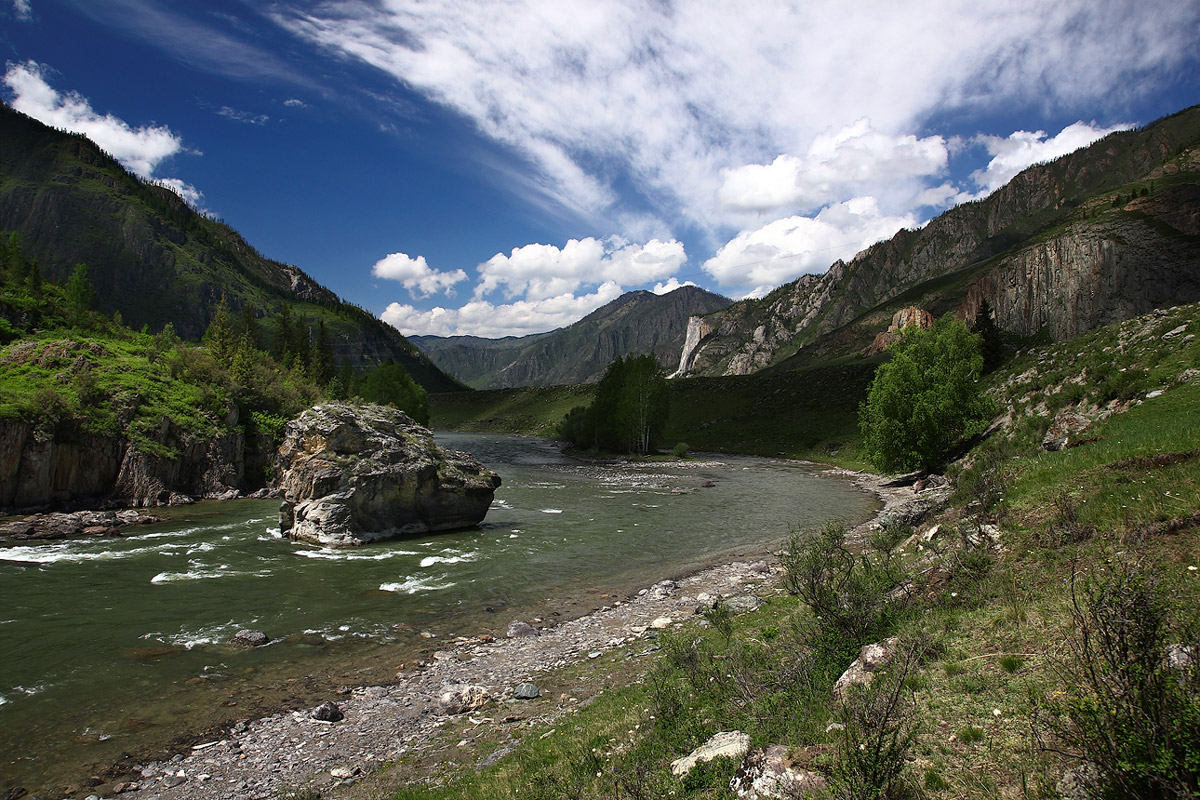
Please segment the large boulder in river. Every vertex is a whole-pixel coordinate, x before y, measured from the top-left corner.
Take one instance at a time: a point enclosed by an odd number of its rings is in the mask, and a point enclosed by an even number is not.
[[[445,450],[434,443],[431,432],[397,409],[381,406],[332,403],[313,407],[289,423],[276,460],[284,499],[280,513],[281,532],[288,537],[331,547],[350,546],[403,535],[474,527],[484,518],[501,478],[467,453]]]

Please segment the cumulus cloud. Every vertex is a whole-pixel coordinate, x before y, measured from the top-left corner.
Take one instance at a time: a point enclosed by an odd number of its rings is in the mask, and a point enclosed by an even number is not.
[[[480,133],[522,154],[537,172],[533,185],[560,207],[614,222],[648,206],[660,217],[717,234],[744,226],[746,213],[795,212],[869,193],[890,209],[893,193],[913,195],[912,182],[937,172],[946,143],[916,133],[937,113],[991,113],[1015,107],[1069,109],[1118,104],[1171,79],[1196,59],[1200,3],[1142,3],[1119,0],[984,0],[969,4],[924,0],[914,2],[815,0],[799,4],[775,0],[750,3],[562,0],[520,0],[498,5],[329,0],[303,9],[274,6],[272,19],[294,34],[346,58],[368,64],[473,122]],[[873,187],[857,187],[862,163],[882,169]],[[870,117],[869,132],[854,126]]]
[[[162,178],[154,175],[161,164],[173,156],[185,151],[181,138],[165,126],[149,125],[134,127],[111,114],[101,115],[94,111],[87,100],[75,92],[59,93],[46,81],[43,66],[31,61],[20,64],[10,64],[3,80],[12,94],[10,106],[50,126],[85,135],[136,175],[148,180],[153,180],[171,189],[195,206],[201,195],[195,188],[176,178]]]
[[[391,303],[381,316],[382,320],[392,325],[405,335],[471,335],[487,337],[519,336],[542,332],[569,325],[621,295],[623,290],[617,283],[610,281],[602,284],[593,292],[579,296],[569,293],[532,300],[522,300],[507,304],[495,304],[481,300],[473,300],[458,308],[435,308],[423,311],[406,304]]]
[[[603,242],[592,237],[571,239],[562,248],[547,244],[532,244],[513,249],[509,255],[498,253],[477,268],[480,276],[474,295],[476,300],[501,289],[508,298],[522,296],[533,301],[555,298],[573,292],[585,285],[593,286],[611,282],[615,285],[636,286],[667,278],[687,260],[684,246],[676,240],[663,241],[654,239],[641,246],[616,237]]]
[[[676,290],[685,286],[697,286],[697,284],[690,280],[681,283],[676,277],[673,276],[665,282],[659,282],[650,290],[657,295],[664,295]]]
[[[835,132],[825,132],[815,137],[804,156],[781,154],[770,164],[754,164],[723,170],[718,199],[725,209],[743,212],[777,212],[785,210],[813,210],[855,194],[864,187],[897,187],[913,197],[925,189],[924,183],[916,180],[942,174],[947,168],[949,154],[946,139],[936,135],[918,139],[915,135],[894,136],[874,130],[869,120],[864,118]]]
[[[770,289],[807,273],[822,272],[837,259],[847,259],[870,244],[888,238],[902,228],[915,226],[916,220],[912,215],[886,216],[881,214],[875,197],[861,197],[827,207],[814,217],[794,216],[776,220],[754,230],[739,233],[702,266],[720,285],[734,287],[755,287],[745,296],[760,296]]]
[[[284,105],[290,108],[306,108],[308,105],[301,100],[296,98],[290,98],[284,101]]]
[[[1007,137],[981,136],[977,139],[993,157],[986,167],[973,173],[970,177],[980,189],[979,196],[986,196],[1005,184],[1027,167],[1063,156],[1114,132],[1129,129],[1132,125],[1124,124],[1104,128],[1080,121],[1066,127],[1057,135],[1050,137],[1043,131],[1016,131]]]
[[[468,279],[465,270],[459,269],[448,272],[440,272],[432,269],[423,255],[413,258],[401,251],[389,255],[375,263],[371,272],[375,277],[398,281],[414,296],[421,297],[444,291],[451,292],[453,285]]]

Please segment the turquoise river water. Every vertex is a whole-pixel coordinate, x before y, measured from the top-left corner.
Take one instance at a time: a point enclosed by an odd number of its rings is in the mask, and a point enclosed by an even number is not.
[[[11,545],[0,549],[0,793],[18,784],[34,792],[77,789],[111,765],[167,753],[232,722],[332,699],[337,687],[389,681],[400,665],[420,658],[454,636],[503,631],[512,618],[577,616],[653,583],[727,558],[762,552],[786,538],[790,527],[816,525],[828,519],[862,520],[875,510],[875,500],[841,479],[795,462],[733,456],[679,462],[603,463],[571,459],[546,439],[484,434],[438,434],[440,444],[473,452],[504,481],[481,528],[333,551],[279,538],[275,501],[210,502],[163,512],[164,522],[125,530],[125,537]],[[245,651],[226,643],[241,628],[263,629],[273,640],[267,647]]]

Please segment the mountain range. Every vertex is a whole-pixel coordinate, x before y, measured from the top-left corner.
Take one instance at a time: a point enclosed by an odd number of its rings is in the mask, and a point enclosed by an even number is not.
[[[553,331],[526,336],[501,338],[413,336],[409,340],[427,353],[439,367],[470,386],[483,389],[587,383],[597,381],[614,358],[631,355],[653,355],[669,373],[677,368],[690,318],[728,307],[733,301],[695,286],[684,286],[662,295],[640,290],[624,294],[571,325]]]
[[[954,207],[917,230],[904,230],[817,275],[805,275],[757,300],[745,300],[692,320],[679,376],[743,375],[768,368],[784,369],[863,353],[902,308],[916,306],[936,317],[948,312],[971,321],[986,299],[1001,330],[1014,337],[1060,340],[1158,308],[1200,300],[1200,109],[1197,105],[1138,129],[1115,133],[1069,155],[1027,169],[988,197]]]
[[[465,387],[445,374],[392,327],[365,310],[345,302],[295,266],[267,259],[230,227],[196,212],[171,190],[139,179],[84,136],[58,131],[0,103],[0,231],[19,233],[25,253],[36,260],[47,280],[63,282],[77,263],[86,263],[99,310],[112,314],[119,311],[126,325],[158,331],[169,322],[183,338],[197,339],[204,333],[221,303],[236,311],[247,305],[254,307],[266,331],[274,331],[273,317],[285,303],[294,317],[312,328],[324,320],[335,359],[360,370],[393,360],[429,391],[457,391]]]

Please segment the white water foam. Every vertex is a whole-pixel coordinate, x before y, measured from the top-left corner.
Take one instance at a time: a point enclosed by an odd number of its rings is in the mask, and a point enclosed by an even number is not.
[[[410,595],[425,591],[435,591],[454,587],[454,582],[439,584],[434,582],[434,578],[415,576],[401,582],[382,583],[379,588],[383,591]]]
[[[550,514],[559,514],[564,513],[562,509],[547,508],[545,509],[541,509],[541,513]]]
[[[454,564],[472,561],[478,556],[478,552],[470,552],[468,553],[457,553],[453,555],[445,556],[427,556],[421,560],[419,566],[423,568],[426,568],[438,563],[449,564]]]
[[[409,556],[418,555],[416,551],[398,550],[390,550],[383,552],[371,554],[365,554],[350,552],[345,550],[323,549],[299,549],[294,554],[308,558],[331,560],[372,560],[379,561],[401,556]]]

